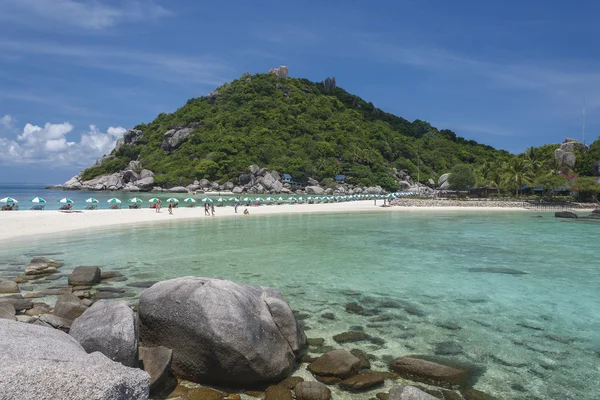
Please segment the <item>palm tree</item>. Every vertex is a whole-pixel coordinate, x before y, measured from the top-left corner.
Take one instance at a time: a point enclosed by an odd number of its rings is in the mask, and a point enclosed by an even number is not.
[[[508,187],[515,188],[515,194],[518,194],[519,189],[526,184],[530,184],[534,181],[534,176],[532,171],[531,164],[525,159],[521,157],[516,157],[505,164],[504,173],[504,181]]]

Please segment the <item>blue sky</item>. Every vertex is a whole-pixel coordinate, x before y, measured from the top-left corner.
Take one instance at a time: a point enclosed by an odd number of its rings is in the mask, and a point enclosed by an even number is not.
[[[581,138],[582,108],[586,102],[586,141],[596,140],[600,121],[600,59],[596,50],[600,17],[600,1],[552,2],[535,0],[491,2],[487,1],[405,0],[371,2],[348,0],[282,2],[278,1],[110,0],[0,0],[0,181],[63,182],[110,149],[123,130],[154,119],[158,113],[175,111],[189,98],[207,94],[218,85],[248,73],[266,72],[271,67],[287,65],[292,76],[318,81],[335,75],[338,85],[385,110],[410,120],[423,119],[440,128],[449,128],[462,136],[517,153],[529,146],[562,141],[566,137]]]

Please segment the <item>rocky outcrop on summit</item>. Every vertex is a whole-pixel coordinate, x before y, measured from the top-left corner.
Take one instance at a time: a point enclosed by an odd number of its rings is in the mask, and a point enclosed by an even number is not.
[[[566,138],[564,142],[560,145],[560,149],[567,152],[579,151],[582,154],[586,153],[588,148],[587,147],[584,143],[582,143],[575,139],[571,138]]]
[[[144,346],[163,346],[173,350],[172,371],[180,378],[202,383],[223,384],[230,386],[245,386],[278,381],[286,377],[293,369],[297,355],[307,340],[289,306],[275,289],[251,286],[218,279],[194,277],[184,277],[157,283],[142,293],[139,300],[140,340]]]
[[[281,79],[286,79],[288,76],[289,72],[287,66],[281,66],[277,68],[273,68],[269,69],[268,73],[276,76]]]
[[[184,128],[172,129],[168,131],[164,134],[164,138],[161,147],[164,150],[169,152],[174,150],[180,146],[194,131],[194,129],[190,127],[186,127]]]

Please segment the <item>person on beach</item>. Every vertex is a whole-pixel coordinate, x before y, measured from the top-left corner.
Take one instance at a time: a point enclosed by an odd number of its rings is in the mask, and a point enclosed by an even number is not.
[[[171,203],[169,203],[168,210],[169,214],[172,215],[173,204]]]
[[[214,218],[215,215],[215,209],[214,204],[211,204],[211,213]]]
[[[210,216],[208,203],[205,203],[204,208],[205,212],[205,216],[209,216],[209,214]]]
[[[245,209],[244,210],[244,215],[249,215],[249,212],[247,208]]]
[[[235,213],[238,213],[238,204],[236,201],[233,206],[234,206],[234,209]]]
[[[377,201],[376,197],[374,200],[374,205],[376,206],[377,205],[376,201]]]

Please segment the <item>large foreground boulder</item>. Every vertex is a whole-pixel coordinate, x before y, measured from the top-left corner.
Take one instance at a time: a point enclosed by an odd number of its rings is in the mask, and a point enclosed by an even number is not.
[[[224,384],[228,386],[247,386],[282,380],[289,374],[294,366],[296,357],[306,340],[289,306],[276,290],[240,284],[225,280],[195,277],[184,277],[157,283],[142,293],[139,300],[140,339],[144,346],[162,346],[173,349],[172,369],[177,377],[201,383]]]
[[[169,370],[171,366],[173,351],[164,347],[161,346],[157,347],[139,347],[139,355],[140,363],[143,368],[150,376],[150,390],[153,392],[161,387],[168,377]]]
[[[126,366],[138,367],[138,332],[137,321],[133,311],[125,301],[112,301],[100,300],[94,304],[72,323],[69,334],[78,341],[88,353],[99,351],[114,361],[119,362]]]
[[[149,375],[141,370],[127,367],[112,361],[100,353],[87,354],[77,341],[65,333],[58,330],[30,324],[0,319],[0,397],[4,399],[59,399],[82,400],[147,400],[149,395]]]

